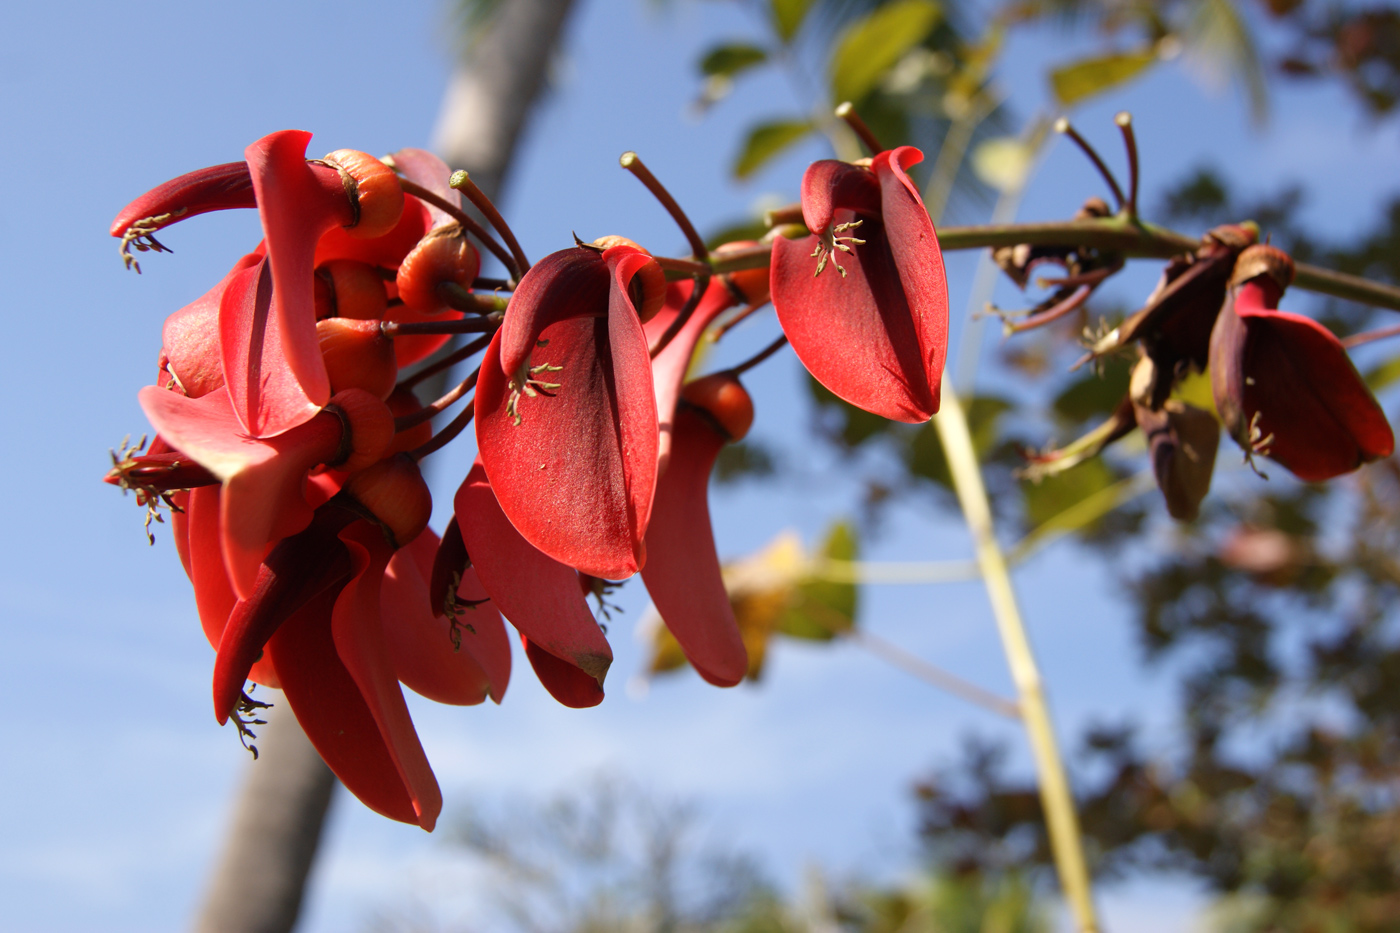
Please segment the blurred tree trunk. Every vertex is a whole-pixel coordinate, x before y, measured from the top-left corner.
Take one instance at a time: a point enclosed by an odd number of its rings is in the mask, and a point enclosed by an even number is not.
[[[288,933],[295,927],[336,781],[310,744],[284,702],[280,702],[257,742],[261,758],[251,765],[233,817],[229,835],[194,928],[197,933]],[[476,183],[493,198],[498,196],[528,116],[545,85],[546,72],[574,0],[502,0],[470,39],[469,49],[450,79],[434,137],[434,147],[452,167],[468,169]]]

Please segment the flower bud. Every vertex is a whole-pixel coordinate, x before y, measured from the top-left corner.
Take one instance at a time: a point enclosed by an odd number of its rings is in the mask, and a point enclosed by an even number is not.
[[[766,303],[769,298],[769,269],[766,265],[762,267],[743,270],[726,274],[723,279],[745,302],[756,305]],[[742,240],[724,244],[713,250],[713,254],[718,256],[738,251],[759,244],[752,240]]]
[[[377,268],[361,261],[339,259],[324,263],[316,269],[316,315],[318,320],[330,317],[339,317],[360,320],[378,320],[385,316],[387,301],[384,283]]]
[[[754,418],[754,410],[751,398],[736,376],[726,372],[720,372],[688,383],[682,391],[682,400],[709,415],[714,425],[724,433],[731,442],[738,442],[748,433]]]
[[[432,436],[432,428],[430,420],[419,424],[395,434],[386,451],[386,455],[411,450],[429,441]],[[396,419],[421,411],[424,407],[411,389],[406,387],[399,387],[394,390],[387,399],[388,408]]]
[[[396,454],[350,476],[341,491],[355,500],[380,523],[396,548],[413,541],[427,526],[432,506],[430,493],[416,462],[404,454]]]
[[[1267,276],[1277,288],[1277,294],[1273,296],[1274,303],[1292,282],[1294,275],[1294,264],[1289,255],[1277,248],[1269,245],[1258,244],[1249,247],[1241,252],[1236,262],[1229,284],[1232,288],[1262,276]]]
[[[334,395],[327,407],[338,413],[346,427],[342,438],[340,455],[326,465],[339,470],[352,473],[363,469],[379,461],[385,454],[394,437],[394,417],[385,403],[368,392],[357,388],[349,388]]]
[[[352,237],[363,239],[377,238],[393,230],[403,212],[404,195],[395,172],[377,158],[356,150],[341,149],[327,155],[323,161],[340,170],[352,207],[354,221],[345,227]]]
[[[385,400],[393,390],[397,377],[397,366],[392,339],[382,335],[379,320],[358,320],[336,317],[316,322],[316,329],[322,355],[333,392],[357,387]]]
[[[452,283],[469,289],[480,270],[480,260],[477,251],[469,242],[465,233],[458,224],[449,224],[434,229],[418,243],[399,266],[396,282],[400,297],[408,308],[424,313],[431,313],[443,310],[447,306],[437,292],[439,284]]]

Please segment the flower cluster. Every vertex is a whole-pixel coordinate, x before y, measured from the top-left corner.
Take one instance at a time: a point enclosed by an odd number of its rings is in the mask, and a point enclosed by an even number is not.
[[[706,484],[722,446],[745,437],[755,412],[739,375],[779,346],[735,368],[686,381],[698,345],[727,312],[745,313],[771,300],[799,358],[833,392],[867,410],[903,421],[925,421],[937,410],[948,327],[946,284],[935,230],[905,170],[923,156],[909,147],[879,152],[859,163],[817,162],[802,180],[804,230],[726,249],[758,256],[751,269],[719,275],[699,238],[689,260],[666,260],[619,236],[578,242],[531,265],[501,216],[470,180],[428,153],[409,148],[381,160],[349,149],[307,160],[308,133],[286,130],[255,141],[238,161],[184,175],[139,197],[111,226],[129,266],[137,253],[164,250],[155,234],[176,221],[214,210],[249,208],[259,212],[264,239],[205,295],[166,318],[156,383],[138,394],[157,437],[147,449],[123,449],[108,477],[152,509],[165,505],[206,636],[217,651],[213,680],[214,714],[246,731],[260,705],[245,690],[248,682],[280,688],[314,746],[350,791],[383,815],[432,829],[442,798],[404,701],[402,685],[437,702],[468,705],[503,698],[512,656],[503,618],[517,629],[534,672],[557,701],[576,708],[599,703],[613,653],[585,598],[637,573],[697,673],[720,687],[741,682],[749,663],[723,583],[708,511]],[[428,527],[432,499],[417,465],[475,421],[476,456],[453,500],[453,517],[441,536]],[[462,384],[425,406],[414,387],[480,353],[479,366]],[[479,248],[490,249],[510,273],[506,280],[481,279]],[[462,210],[463,192],[496,229],[493,235]],[[435,432],[432,419],[460,401],[460,412]],[[459,348],[448,344],[459,333],[478,336]]]

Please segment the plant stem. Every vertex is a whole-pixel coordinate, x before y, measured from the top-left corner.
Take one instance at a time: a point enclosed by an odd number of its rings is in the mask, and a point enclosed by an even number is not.
[[[939,244],[944,251],[1018,245],[1022,244],[1083,246],[1115,251],[1129,258],[1165,258],[1200,247],[1199,239],[1150,224],[1116,217],[1089,220],[967,226],[945,226],[938,230]],[[1296,263],[1292,287],[1392,310],[1400,310],[1400,287],[1303,263]],[[764,267],[770,263],[771,244],[760,244],[710,258],[710,265],[717,274]],[[663,265],[690,274],[693,264],[683,260],[666,260]]]
[[[1031,743],[1050,845],[1060,881],[1080,933],[1095,933],[1099,930],[1076,810],[1045,701],[1041,679],[1024,627],[1004,556],[995,537],[990,506],[963,407],[945,377],[943,381],[941,408],[932,421],[944,448],[957,497],[969,529],[1018,696],[1021,714]]]
[[[932,664],[894,644],[867,631],[852,629],[839,634],[861,646],[879,658],[927,683],[999,715],[1015,720],[1022,719],[1017,703],[1000,696]]]
[[[458,170],[449,178],[449,185],[464,194],[489,222],[505,242],[514,261],[512,271],[517,282],[530,267],[530,263],[512,230],[491,200],[471,178],[465,170]]]
[[[458,205],[400,175],[399,182],[404,192],[436,207],[448,214],[498,258],[506,268],[512,272],[512,282],[517,281],[522,273],[514,267],[514,258],[497,240]]]
[[[653,195],[677,224],[691,248],[693,255],[698,259],[706,259],[709,253],[704,241],[682,208],[671,194],[650,171],[634,151],[629,151],[622,154],[619,160],[619,164],[634,175]]]

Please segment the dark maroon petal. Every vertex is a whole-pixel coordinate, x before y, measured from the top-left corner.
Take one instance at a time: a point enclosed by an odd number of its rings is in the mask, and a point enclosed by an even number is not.
[[[732,686],[743,680],[748,668],[748,658],[723,581],[708,509],[707,486],[714,461],[726,441],[706,419],[684,404],[676,413],[671,463],[660,479],[647,540],[648,561],[641,574],[657,610],[700,676],[719,686]]]
[[[540,260],[524,275],[512,297],[501,331],[500,365],[508,377],[512,377],[530,360],[543,331],[556,322],[581,317],[601,317],[607,314],[611,279],[606,261],[598,250],[580,246],[552,253]]]
[[[150,190],[123,208],[112,223],[110,230],[112,237],[123,237],[132,226],[141,220],[152,221],[159,217],[165,218],[148,225],[152,232],[171,223],[211,211],[257,207],[248,163],[240,161],[207,167],[180,176]]]

